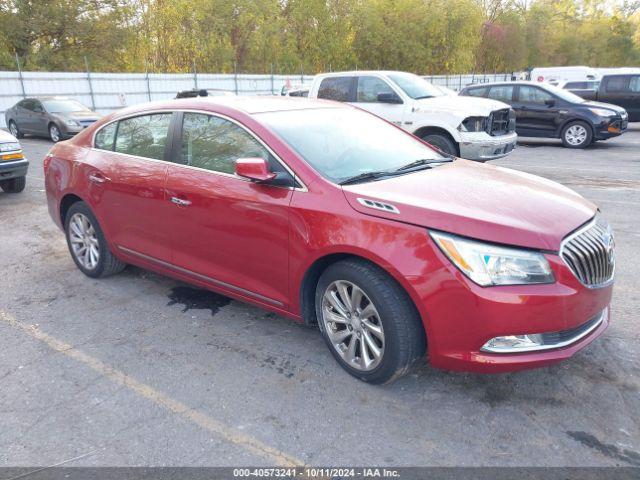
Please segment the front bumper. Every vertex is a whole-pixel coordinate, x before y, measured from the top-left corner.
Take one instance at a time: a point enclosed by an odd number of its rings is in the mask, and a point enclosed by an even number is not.
[[[418,295],[428,341],[428,354],[430,363],[436,367],[449,370],[489,373],[505,372],[540,367],[569,358],[602,334],[609,324],[609,308],[613,285],[592,289],[583,286],[557,254],[545,254],[554,273],[556,281],[550,284],[482,287],[472,282],[447,259],[433,243],[436,260],[441,266],[429,273],[429,278],[438,280],[435,285],[429,279],[414,277],[411,281]],[[548,334],[550,339],[556,334],[580,330],[582,325],[602,313],[602,319],[596,327],[582,336],[576,336],[573,341],[555,348],[542,349],[519,353],[506,352],[498,353],[483,351],[483,346],[493,338],[502,336]]]
[[[620,117],[622,116],[616,116],[602,121],[601,123],[594,125],[595,140],[604,140],[618,136],[624,133],[628,126],[628,116]]]
[[[0,181],[5,180],[26,176],[29,164],[28,160],[23,158],[23,159],[12,161],[4,161],[0,162]]]
[[[467,159],[472,160],[483,161],[501,158],[511,153],[516,146],[517,138],[517,134],[513,132],[504,135],[496,136],[492,136],[484,132],[460,132],[461,141],[459,143],[461,157]]]

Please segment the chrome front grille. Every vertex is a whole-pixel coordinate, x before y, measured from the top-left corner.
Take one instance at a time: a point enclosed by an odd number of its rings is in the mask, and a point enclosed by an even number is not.
[[[607,285],[613,280],[615,266],[614,243],[613,234],[611,228],[606,221],[599,217],[596,218],[580,229],[566,238],[562,243],[560,253],[565,262],[582,284],[591,288],[595,288]]]

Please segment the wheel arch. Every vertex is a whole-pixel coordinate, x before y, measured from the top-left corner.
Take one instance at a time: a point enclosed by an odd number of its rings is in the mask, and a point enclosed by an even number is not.
[[[595,129],[593,123],[589,120],[585,118],[579,117],[571,117],[563,122],[559,127],[556,133],[558,138],[562,138],[562,134],[564,130],[570,123],[577,122],[581,122],[587,124],[591,130],[592,138],[595,138]]]
[[[398,273],[386,267],[381,263],[354,252],[332,252],[324,255],[316,259],[306,270],[301,281],[299,293],[300,309],[302,320],[305,325],[317,325],[317,320],[315,306],[315,293],[318,282],[323,272],[331,265],[343,260],[350,259],[356,259],[370,264],[380,269],[384,272],[395,282],[399,285],[406,294],[412,305],[415,309],[421,321],[421,326],[427,339],[428,337],[425,313],[418,305],[417,295]]]
[[[66,217],[67,212],[72,205],[78,202],[84,202],[86,203],[84,199],[73,193],[66,193],[61,199],[59,203],[59,213],[61,224],[64,228]]]
[[[460,156],[460,147],[459,142],[449,130],[440,126],[423,126],[414,131],[413,134],[414,135],[421,139],[427,135],[433,134],[437,134],[442,135],[446,137],[452,142],[455,147],[457,151],[457,155]]]

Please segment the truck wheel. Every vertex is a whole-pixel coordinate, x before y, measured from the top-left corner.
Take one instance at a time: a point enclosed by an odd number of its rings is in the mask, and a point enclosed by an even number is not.
[[[561,138],[563,145],[568,148],[584,148],[592,143],[593,135],[592,131],[589,125],[581,121],[573,121],[566,125],[562,131]]]
[[[428,134],[424,136],[421,139],[449,155],[456,156],[458,155],[456,146],[449,138],[444,135],[440,134]]]
[[[0,187],[4,191],[8,193],[18,193],[23,191],[26,185],[26,176],[23,176],[15,178],[6,180],[0,182]]]

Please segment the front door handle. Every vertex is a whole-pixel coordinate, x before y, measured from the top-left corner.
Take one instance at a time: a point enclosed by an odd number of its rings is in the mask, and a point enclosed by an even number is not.
[[[91,173],[88,177],[89,181],[90,181],[97,184],[101,184],[105,183],[108,179],[104,176],[98,173]]]
[[[170,201],[175,204],[181,206],[187,206],[191,205],[192,202],[188,200],[177,198],[179,197],[171,197]]]

